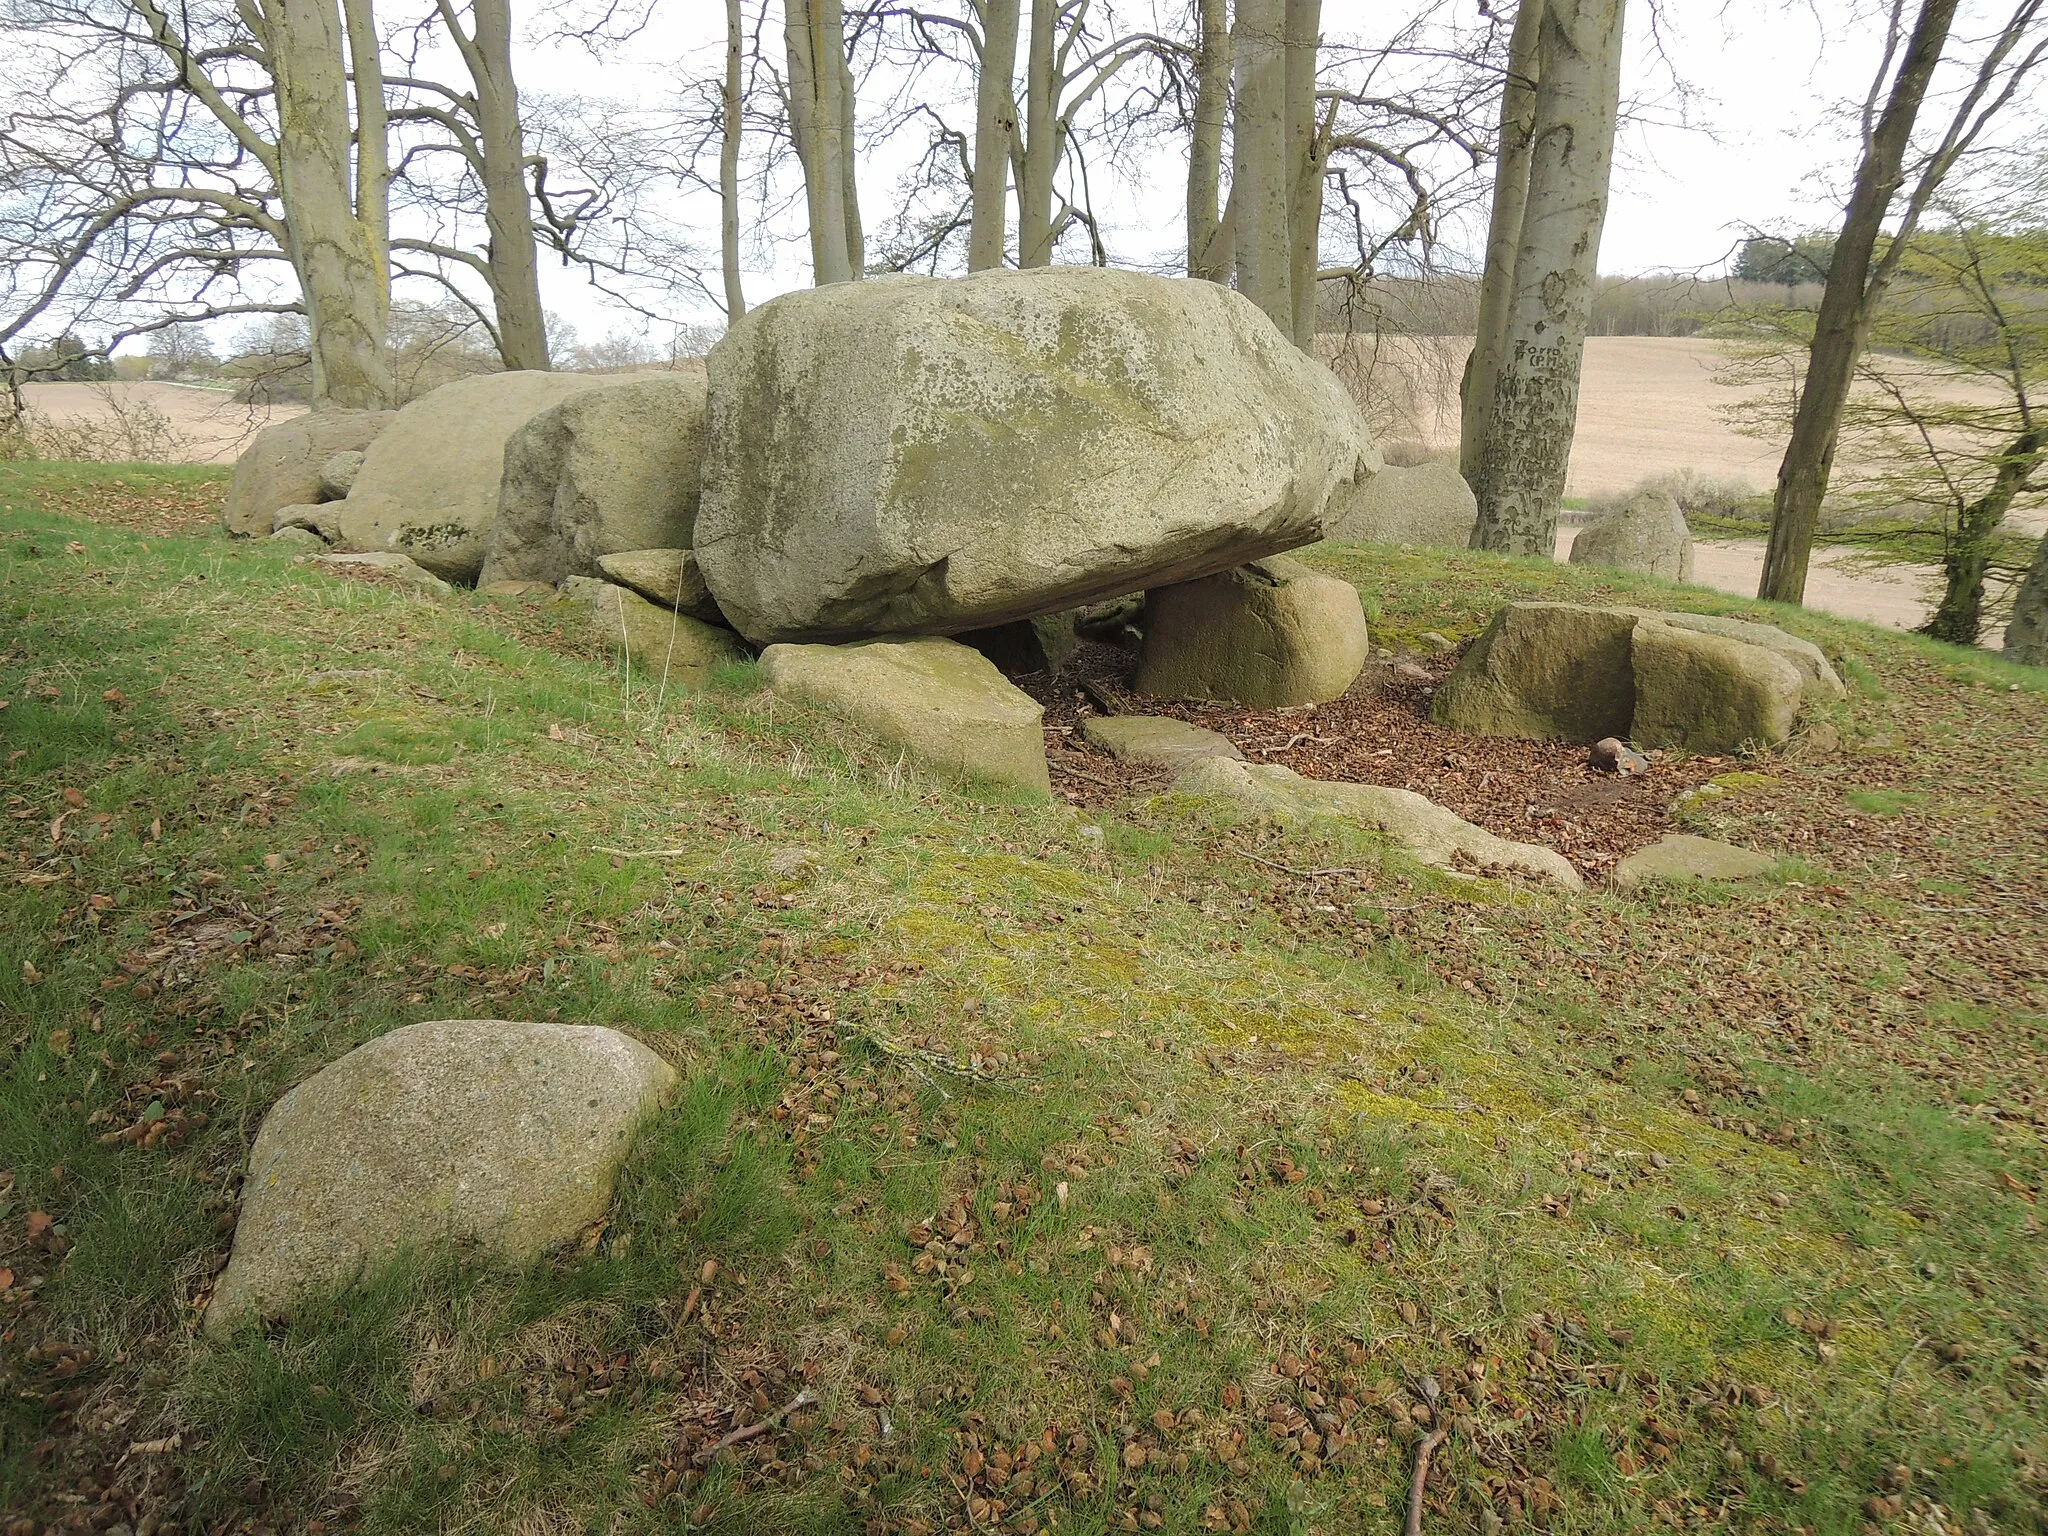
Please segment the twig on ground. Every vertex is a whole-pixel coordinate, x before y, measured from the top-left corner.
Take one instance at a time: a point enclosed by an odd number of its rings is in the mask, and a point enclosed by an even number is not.
[[[1404,1536],[1421,1536],[1425,1487],[1433,1456],[1449,1434],[1448,1426],[1439,1424],[1417,1447]]]
[[[780,1409],[755,1423],[735,1429],[707,1448],[696,1453],[692,1460],[699,1467],[707,1466],[723,1450],[757,1437],[769,1431],[794,1411],[815,1401],[809,1389],[804,1389]]]
[[[1113,696],[1093,682],[1085,678],[1075,678],[1076,685],[1089,700],[1106,715],[1113,716],[1124,712],[1119,703]]]
[[[1926,1342],[1927,1336],[1923,1334],[1916,1337],[1892,1368],[1888,1379],[1883,1401],[1883,1416],[1888,1425],[1891,1421],[1893,1394],[1902,1371],[1910,1358]]]
[[[1302,879],[1322,878],[1342,875],[1361,880],[1368,878],[1368,872],[1360,869],[1344,867],[1317,869],[1300,869],[1271,860],[1240,848],[1234,850],[1243,857],[1256,863]],[[1359,903],[1382,911],[1393,912],[1415,910],[1414,905],[1393,905],[1370,901]]]
[[[700,851],[692,848],[676,848],[641,850],[636,851],[600,846],[596,846],[591,849],[593,853],[624,859],[664,859],[690,856]]]
[[[1113,789],[1117,787],[1113,782],[1074,767],[1062,761],[1053,765],[1060,774],[1077,778],[1102,787]]]

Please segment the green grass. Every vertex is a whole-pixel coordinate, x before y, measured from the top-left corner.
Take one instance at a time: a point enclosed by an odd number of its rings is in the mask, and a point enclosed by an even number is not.
[[[1383,642],[1474,634],[1507,597],[1646,601],[1771,618],[1823,644],[1854,683],[1839,754],[1794,756],[1687,813],[1698,827],[1788,854],[1793,874],[1750,890],[1562,898],[1442,879],[1357,838],[1282,852],[1271,827],[1210,825],[1172,798],[1097,814],[967,800],[822,721],[771,707],[744,666],[699,698],[628,687],[551,609],[334,581],[267,549],[173,529],[220,492],[217,473],[0,465],[0,731],[6,864],[0,866],[0,1267],[0,1510],[282,1530],[505,1531],[1367,1530],[1397,1524],[1427,1399],[1455,1425],[1430,1486],[1429,1530],[1633,1531],[1662,1523],[1847,1533],[1877,1519],[2039,1530],[2048,1493],[2043,1231],[2048,929],[2038,839],[2048,721],[2038,680],[1999,662],[1837,620],[1580,568],[1440,552],[1324,547],[1310,558],[1358,583]],[[238,1173],[262,1113],[291,1082],[397,1024],[453,1016],[561,1019],[627,1028],[683,1070],[685,1087],[630,1155],[602,1237],[519,1270],[429,1249],[274,1328],[200,1339],[195,1309],[226,1252]],[[691,1453],[803,1390],[815,1401],[705,1467]],[[1366,874],[1301,882],[1245,855]],[[148,1148],[107,1135],[159,1121],[179,1128]]]

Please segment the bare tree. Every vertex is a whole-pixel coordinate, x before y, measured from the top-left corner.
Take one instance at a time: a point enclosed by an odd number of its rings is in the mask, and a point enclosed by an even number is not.
[[[1533,151],[1539,47],[1545,0],[1519,0],[1501,95],[1489,228],[1473,350],[1469,356],[1461,393],[1460,469],[1468,482],[1477,480],[1484,455],[1484,442],[1505,349],[1517,251],[1529,187],[1529,163]]]
[[[1575,424],[1582,354],[1597,272],[1597,256],[1608,199],[1614,135],[1619,106],[1624,0],[1544,0],[1528,188],[1516,251],[1513,283],[1485,438],[1473,486],[1480,507],[1473,547],[1513,554],[1551,556]]]
[[[1905,0],[1893,0],[1884,57],[1864,104],[1862,154],[1826,281],[1791,436],[1781,465],[1774,497],[1772,529],[1758,596],[1793,603],[1802,602],[1811,550],[1857,363],[1868,339],[1872,317],[1924,212],[1957,161],[1972,147],[2048,49],[2048,39],[2027,40],[2040,28],[2044,0],[2018,0],[2004,25],[1992,36],[1937,145],[1924,158],[1884,253],[1877,249],[1893,204],[1907,180],[1905,163],[1921,108],[1949,45],[1958,0],[1921,0],[1910,35],[1901,36]]]
[[[725,68],[720,95],[719,191],[721,214],[721,259],[726,316],[729,323],[738,321],[746,309],[740,265],[740,162],[743,126],[745,34],[740,0],[726,0]]]
[[[1224,137],[1230,121],[1230,86],[1233,64],[1228,0],[1197,0],[1197,34],[1190,130],[1190,160],[1187,199],[1188,276],[1226,283],[1234,267],[1234,251],[1228,248],[1233,223],[1222,216],[1220,205]]]
[[[0,15],[17,67],[48,71],[0,131],[0,158],[15,196],[0,227],[7,254],[8,309],[0,325],[0,357],[52,313],[117,315],[108,350],[123,337],[194,319],[303,309],[311,322],[312,385],[317,403],[377,406],[392,394],[383,336],[389,310],[383,158],[374,139],[382,124],[376,112],[353,122],[341,11],[332,0],[275,0],[167,13],[152,0],[13,0]],[[299,297],[252,294],[244,279],[271,264],[291,268]],[[375,43],[359,34],[350,40],[366,62]],[[355,0],[350,13],[369,27],[368,0]],[[134,320],[136,307],[155,302],[157,319]],[[351,152],[360,132],[371,139],[361,156]]]
[[[1009,166],[1018,128],[1014,77],[1021,8],[1020,0],[978,0],[980,27],[976,64],[977,109],[971,178],[971,217],[968,258],[970,272],[1002,266],[1007,244]]]
[[[819,285],[856,279],[864,270],[863,238],[854,170],[854,87],[848,63],[841,0],[785,0],[788,120],[805,179],[814,280]]]

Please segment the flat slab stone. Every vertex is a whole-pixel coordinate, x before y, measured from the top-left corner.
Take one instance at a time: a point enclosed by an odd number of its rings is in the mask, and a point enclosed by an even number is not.
[[[1217,757],[1242,761],[1242,754],[1236,745],[1220,734],[1171,717],[1138,715],[1090,717],[1081,726],[1085,740],[1120,760],[1175,769],[1196,758]]]
[[[577,1236],[609,1208],[616,1169],[634,1132],[675,1085],[675,1071],[637,1041],[605,1027],[460,1019],[402,1027],[357,1048],[286,1093],[264,1118],[250,1157],[230,1262],[216,1286],[203,1322],[216,1335],[247,1319],[279,1316],[306,1297],[353,1283],[406,1248],[447,1240],[473,1241],[497,1256],[520,1263]]]
[[[1009,785],[1043,799],[1050,798],[1049,770],[1045,754],[1042,706],[1009,682],[989,660],[968,646],[932,636],[868,641],[849,645],[783,644],[768,646],[759,661],[774,694],[837,713],[920,763],[953,777]]]
[[[445,593],[451,590],[449,584],[405,555],[391,552],[375,552],[353,553],[331,552],[314,556],[313,563],[317,567],[339,575],[354,570],[366,570],[384,573],[405,584],[430,592]]]
[[[1583,889],[1583,878],[1563,856],[1548,848],[1503,839],[1468,822],[1416,792],[1392,787],[1306,779],[1281,765],[1244,763],[1211,756],[1190,762],[1175,780],[1176,791],[1232,800],[1283,821],[1325,818],[1347,821],[1380,832],[1426,865],[1449,868],[1465,862],[1487,873],[1524,875],[1571,890]]]
[[[1766,855],[1712,839],[1675,832],[1623,858],[1614,868],[1612,880],[1619,889],[1634,890],[1656,882],[1694,880],[1734,881],[1758,876],[1775,868],[1777,861]]]
[[[599,556],[597,563],[607,578],[636,592],[650,602],[711,623],[723,623],[723,617],[707,587],[690,549],[657,548],[628,551]]]

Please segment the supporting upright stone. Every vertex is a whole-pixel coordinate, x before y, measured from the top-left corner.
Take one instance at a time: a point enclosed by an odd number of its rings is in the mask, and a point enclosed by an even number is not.
[[[1338,578],[1322,575],[1294,560],[1274,556],[1217,575],[1150,591],[1147,601],[1145,636],[1135,683],[1139,691],[1161,697],[1213,699],[1269,707],[1326,702],[1342,695],[1357,678],[1371,649],[1358,591]]]

